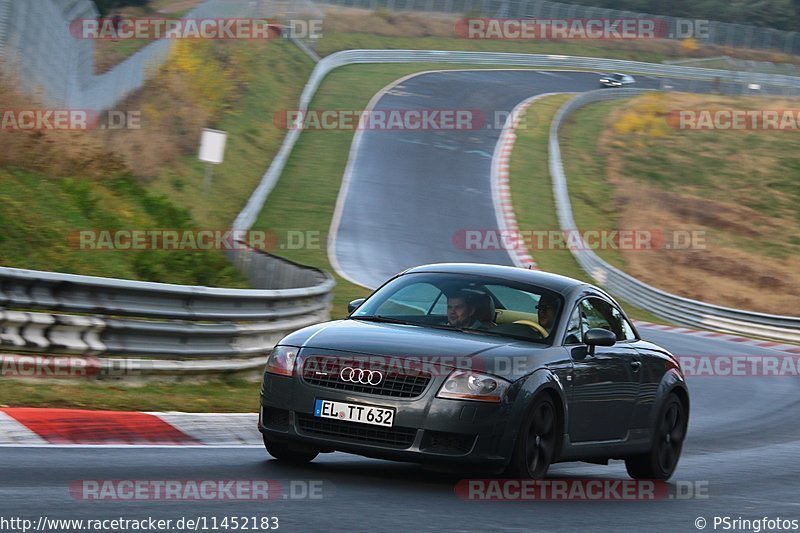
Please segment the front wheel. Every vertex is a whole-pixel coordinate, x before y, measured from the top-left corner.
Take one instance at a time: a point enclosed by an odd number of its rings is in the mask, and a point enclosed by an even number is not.
[[[671,393],[665,403],[655,428],[655,437],[650,451],[644,454],[628,457],[626,461],[626,468],[629,475],[635,479],[649,479],[666,480],[672,476],[679,460],[687,430],[688,417],[683,405],[676,395]]]
[[[263,439],[267,452],[273,457],[281,461],[293,464],[304,464],[310,462],[317,456],[319,452],[313,449],[299,450],[292,449],[287,443],[268,440],[265,435]]]
[[[551,399],[547,397],[541,397],[535,401],[521,428],[506,474],[513,477],[540,479],[544,477],[551,463],[554,459],[557,441],[557,412]]]

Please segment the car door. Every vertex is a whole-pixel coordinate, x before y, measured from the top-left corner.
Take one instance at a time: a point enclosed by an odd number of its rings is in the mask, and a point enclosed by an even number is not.
[[[626,338],[626,334],[619,312],[613,305],[601,298],[590,297],[581,301],[572,312],[565,342],[573,360],[573,376],[569,399],[569,433],[571,442],[618,440],[626,437],[638,394],[641,363],[639,354]],[[619,342],[609,347],[596,346],[593,356],[582,341],[583,335],[589,328],[604,328],[614,332]]]

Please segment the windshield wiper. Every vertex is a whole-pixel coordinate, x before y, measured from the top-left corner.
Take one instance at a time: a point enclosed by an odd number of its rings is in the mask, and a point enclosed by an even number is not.
[[[472,332],[477,332],[495,336],[507,338],[516,340],[520,340],[530,342],[534,342],[539,343],[538,340],[544,340],[544,338],[540,339],[533,339],[524,336],[511,334],[504,332],[495,331],[478,328],[462,328],[457,331]]]
[[[398,319],[390,317],[379,315],[367,315],[363,316],[357,316],[349,317],[349,319],[369,321],[376,322],[397,324],[414,325],[420,325]]]

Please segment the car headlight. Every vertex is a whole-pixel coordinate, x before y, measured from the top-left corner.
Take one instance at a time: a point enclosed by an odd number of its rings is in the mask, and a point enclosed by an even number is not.
[[[451,373],[438,392],[437,397],[442,398],[483,401],[488,402],[499,403],[503,394],[510,384],[507,380],[495,376],[462,370],[457,370]]]
[[[286,376],[292,376],[299,348],[290,346],[276,346],[271,353],[267,361],[265,372]]]

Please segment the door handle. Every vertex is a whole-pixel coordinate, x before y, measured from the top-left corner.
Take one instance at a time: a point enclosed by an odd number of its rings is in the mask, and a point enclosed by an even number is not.
[[[639,361],[632,361],[630,364],[633,369],[634,372],[638,372],[641,367],[641,362]]]

